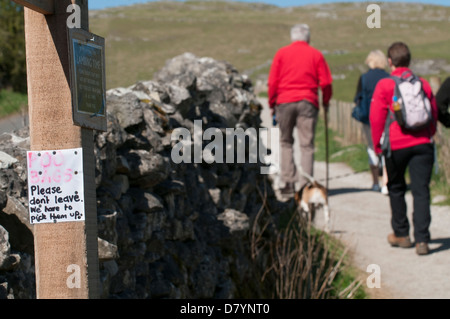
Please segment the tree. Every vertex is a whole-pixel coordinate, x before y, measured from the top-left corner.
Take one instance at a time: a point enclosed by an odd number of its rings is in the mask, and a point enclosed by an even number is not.
[[[0,0],[0,88],[11,88],[16,91],[26,93],[27,86],[26,73],[26,60],[25,47],[24,24],[24,12],[23,7],[10,0]]]

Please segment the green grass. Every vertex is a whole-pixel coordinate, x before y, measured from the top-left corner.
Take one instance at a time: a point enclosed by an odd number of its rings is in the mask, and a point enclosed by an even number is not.
[[[368,162],[368,157],[365,144],[356,144],[347,146],[343,146],[339,141],[341,137],[335,132],[329,128],[328,131],[328,161],[331,163],[343,162],[350,166],[355,172],[361,172],[369,169]],[[324,119],[323,118],[323,113],[321,113],[316,128],[315,145],[316,149],[315,156],[315,161],[326,161],[326,143]]]
[[[248,72],[252,80],[267,76],[270,66],[265,66],[279,48],[289,44],[289,30],[293,24],[301,22],[310,24],[312,32],[311,45],[324,52],[333,74],[341,77],[334,81],[334,100],[352,101],[355,92],[357,79],[366,67],[363,62],[369,51],[375,49],[385,51],[393,41],[402,40],[410,45],[414,59],[442,59],[449,62],[450,42],[450,8],[441,6],[388,3],[382,4],[382,28],[370,30],[366,25],[367,3],[334,3],[317,6],[305,6],[290,8],[282,8],[270,5],[224,1],[195,1],[173,2],[159,1],[90,12],[90,31],[106,38],[106,73],[107,89],[130,86],[141,80],[150,80],[165,64],[167,60],[186,52],[191,52],[200,57],[205,56],[228,61],[242,73]],[[436,74],[442,79],[450,74],[448,70]]]
[[[356,281],[361,277],[360,272],[357,268],[353,266],[349,255],[345,255],[341,269],[332,283],[332,286],[336,292],[341,291],[349,286]],[[339,256],[345,253],[345,245],[340,241],[335,238],[324,233],[324,237],[330,247],[330,251],[335,251],[335,255]],[[369,296],[361,284],[356,290],[352,298],[355,299],[369,299]]]
[[[357,79],[365,67],[364,60],[370,50],[379,49],[385,52],[392,42],[402,40],[409,44],[413,53],[413,59],[432,59],[442,58],[448,62],[450,49],[450,20],[450,7],[389,3],[382,4],[382,27],[378,29],[369,29],[366,25],[367,11],[367,3],[354,4],[344,3],[296,7],[287,9],[263,4],[213,1],[186,1],[184,2],[155,2],[126,7],[108,9],[100,12],[91,12],[90,25],[91,31],[106,38],[106,57],[107,87],[112,88],[131,85],[141,80],[150,80],[164,65],[166,60],[185,52],[191,52],[199,56],[208,56],[218,60],[227,60],[242,73],[257,68],[250,75],[252,80],[267,75],[270,67],[258,68],[271,60],[280,47],[289,44],[289,30],[293,24],[302,22],[310,25],[312,32],[311,44],[320,50],[327,51],[326,58],[333,74],[344,78],[334,80],[334,99],[351,102],[355,92]],[[439,76],[446,76],[442,70]]]
[[[0,117],[4,117],[14,113],[20,112],[27,108],[28,103],[28,99],[26,94],[19,93],[8,90],[0,90]]]
[[[438,167],[434,166],[430,186],[430,190],[432,199],[439,196],[443,196],[444,200],[440,200],[439,202],[433,204],[437,205],[450,206],[450,186],[447,179],[446,180],[446,175],[443,171],[444,161],[448,166],[448,160],[443,157],[441,150],[443,146],[437,143]],[[444,132],[444,138],[447,138],[448,134],[445,134],[448,132]]]
[[[308,236],[310,236],[312,246],[305,250],[313,249],[316,253],[314,253],[315,259],[310,261],[314,264],[317,263],[323,258],[327,258],[327,267],[334,267],[342,257],[342,262],[338,268],[338,272],[329,286],[329,298],[337,298],[344,299],[347,297],[351,299],[370,299],[369,294],[364,290],[364,286],[360,285],[354,292],[352,296],[348,297],[348,292],[342,296],[338,296],[340,292],[344,291],[347,287],[360,281],[363,276],[360,271],[352,265],[351,257],[348,253],[345,246],[342,242],[326,233],[312,226],[310,228],[298,234],[305,237],[301,242],[306,245]],[[290,222],[297,212],[294,210],[289,210],[281,214],[278,225],[279,229],[284,234],[284,238],[288,236],[288,227],[293,227]],[[295,241],[295,244],[292,245],[292,249],[298,249],[299,242]]]
[[[442,174],[437,174],[433,173],[430,185],[430,190],[432,199],[435,197],[439,196],[443,196],[446,198],[445,199],[433,204],[445,206],[450,206],[450,197],[447,196],[450,194],[450,186],[445,178],[446,177]]]

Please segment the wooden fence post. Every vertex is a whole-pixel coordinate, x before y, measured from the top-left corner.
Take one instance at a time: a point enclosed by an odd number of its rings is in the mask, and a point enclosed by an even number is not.
[[[366,142],[365,138],[362,133],[361,123],[358,122],[352,118],[351,113],[353,107],[353,103],[332,100],[330,103],[330,121],[329,119],[330,128],[340,135],[342,138],[342,144],[347,145],[358,143],[365,144]]]
[[[88,31],[88,0],[36,0],[30,1],[14,0],[25,6],[25,29],[26,47],[31,151],[58,150],[81,148],[83,153],[84,199],[85,219],[81,221],[34,224],[34,243],[37,299],[83,299],[99,297],[99,284],[95,168],[93,131],[74,125],[72,115],[72,103],[69,58],[69,48],[67,20],[70,14],[67,10],[69,5],[76,4],[81,10],[81,28]]]

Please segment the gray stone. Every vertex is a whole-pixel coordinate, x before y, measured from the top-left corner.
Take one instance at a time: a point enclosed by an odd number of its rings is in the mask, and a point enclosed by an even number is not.
[[[4,209],[4,208],[7,204],[7,195],[5,191],[0,188],[0,211]],[[0,181],[1,183],[1,178]]]
[[[195,84],[196,76],[200,69],[199,66],[199,61],[197,57],[191,53],[187,52],[167,61],[165,65],[155,76],[156,80],[163,83],[172,83],[177,86],[188,88],[192,87]]]
[[[167,126],[168,121],[169,121],[165,114],[158,113],[149,107],[145,108],[144,107],[143,113],[144,119],[150,130],[157,133],[163,134],[166,132],[165,131],[162,126]]]
[[[127,176],[123,174],[117,174],[112,177],[112,179],[107,180],[102,183],[98,189],[99,194],[100,193],[105,192],[109,194],[110,196],[116,200],[119,200],[121,196],[127,192],[130,186],[129,181]]]
[[[159,154],[142,150],[130,150],[125,156],[126,159],[130,168],[128,175],[130,179],[130,186],[138,186],[142,188],[146,188],[154,186],[166,179],[168,176],[170,167],[167,159]]]
[[[103,239],[99,238],[98,239],[98,249],[99,253],[98,254],[99,260],[100,262],[107,261],[119,258],[119,255],[117,246]]]
[[[166,238],[169,240],[178,240],[183,242],[189,240],[193,240],[195,239],[194,228],[191,220],[190,220],[186,218],[183,220],[174,219],[169,223],[170,227]]]
[[[146,93],[142,91],[133,89],[132,92],[136,97],[136,98],[142,102],[148,103],[152,101],[151,100],[152,98]]]
[[[19,161],[17,159],[1,151],[0,152],[0,169],[6,169],[10,168],[13,164],[17,163]]]
[[[97,225],[98,229],[98,236],[116,245],[118,240],[118,236],[116,228],[116,223],[118,214],[117,211],[105,210],[103,213],[102,208],[99,208],[98,211]]]
[[[157,299],[162,298],[169,298],[174,297],[173,295],[175,292],[175,286],[169,281],[164,279],[160,279],[151,282],[150,287],[151,298]]]
[[[221,202],[221,190],[219,188],[216,188],[212,189],[208,189],[209,194],[210,194],[213,201],[217,206],[219,206]]]
[[[19,255],[17,254],[11,254],[6,258],[4,259],[2,264],[0,264],[0,271],[10,271],[8,272],[15,270],[19,265],[21,260]]]
[[[141,103],[139,99],[134,92],[129,92],[122,95],[111,95],[107,96],[107,110],[117,118],[121,126],[126,129],[127,128],[139,124],[143,121],[143,112]]]
[[[192,280],[194,285],[195,291],[195,298],[207,298],[207,296],[213,296],[217,286],[218,282],[218,273],[216,268],[217,266],[213,261],[212,256],[204,255],[201,261],[195,268],[193,272],[193,276]]]
[[[147,141],[149,145],[151,150],[153,150],[158,153],[163,151],[165,147],[163,139],[156,131],[149,127],[146,128],[146,129],[142,131],[142,135]]]
[[[118,87],[120,88],[116,88],[112,89],[106,91],[107,95],[122,96],[128,93],[131,93],[132,90],[128,88]]]
[[[249,226],[249,219],[247,215],[243,213],[233,209],[226,209],[224,212],[218,215],[217,219],[223,221],[223,224],[227,227],[228,227],[231,233],[238,231],[248,230]]]
[[[10,251],[9,234],[5,228],[0,225],[0,270],[4,269],[3,268],[3,265],[8,262],[8,258],[10,257]]]
[[[209,107],[212,113],[213,113],[225,124],[227,128],[234,128],[237,123],[237,119],[229,108],[220,103],[211,103]]]
[[[158,110],[159,112],[167,115],[171,115],[175,113],[176,112],[176,108],[170,104],[164,103],[154,100],[152,102],[154,108]]]
[[[167,92],[170,99],[171,104],[175,106],[176,110],[179,111],[182,116],[187,117],[194,104],[191,95],[187,89],[182,87],[171,84],[169,84],[167,88]]]
[[[116,161],[117,165],[116,168],[116,172],[120,174],[129,174],[131,169],[126,157],[121,155],[119,155],[116,157]]]
[[[111,277],[116,275],[119,271],[119,268],[116,261],[114,260],[110,260],[103,262],[103,266],[107,271]]]
[[[0,224],[6,228],[10,237],[10,244],[16,249],[24,252],[33,253],[34,248],[33,229],[33,225],[30,224],[28,210],[21,201],[12,196],[8,196],[6,207],[3,209],[3,213],[0,212]]]
[[[154,81],[150,80],[151,81],[140,81],[130,87],[129,89],[133,91],[142,92],[148,95],[151,99],[155,99],[160,102],[162,101],[165,95],[165,91],[164,90],[160,84]]]
[[[6,282],[1,282],[0,280],[0,300],[3,299],[8,299],[8,283]],[[1,277],[0,279],[1,281]]]
[[[118,174],[113,177],[113,181],[119,185],[121,194],[125,194],[128,190],[130,186],[129,183],[128,177],[126,175],[120,174]]]
[[[135,200],[134,209],[136,211],[147,213],[152,213],[156,211],[160,211],[164,209],[164,206],[160,197],[155,194],[145,190],[138,188],[134,188],[130,189],[130,193]]]

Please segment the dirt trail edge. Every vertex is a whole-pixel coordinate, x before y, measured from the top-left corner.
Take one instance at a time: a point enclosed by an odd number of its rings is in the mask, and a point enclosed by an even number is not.
[[[339,239],[349,247],[354,266],[360,269],[363,275],[363,284],[372,298],[421,299],[445,299],[450,298],[450,207],[436,206],[431,207],[432,212],[430,254],[425,256],[418,256],[415,252],[415,248],[405,249],[391,247],[387,241],[387,236],[391,231],[390,222],[391,218],[389,200],[387,196],[370,190],[371,182],[370,172],[356,173],[344,163],[329,163],[329,202],[331,213],[331,229],[330,234]],[[366,279],[374,273],[374,269],[379,269],[380,288],[368,288]],[[315,162],[315,178],[324,183],[325,179],[325,162]],[[263,117],[263,126],[271,127],[271,121],[266,99],[260,99],[264,106]],[[407,195],[408,215],[411,225],[410,235],[413,241],[412,210],[412,197],[409,191]],[[323,228],[323,214],[318,212],[315,223],[318,228]],[[368,269],[371,264],[376,267]]]

